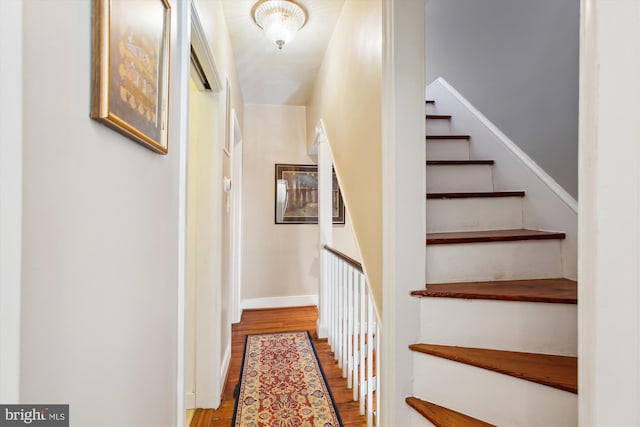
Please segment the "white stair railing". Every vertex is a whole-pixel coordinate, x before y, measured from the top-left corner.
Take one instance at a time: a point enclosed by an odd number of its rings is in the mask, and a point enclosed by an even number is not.
[[[339,366],[343,372],[343,377],[347,378],[348,388],[353,389],[353,400],[360,402],[360,414],[367,416],[367,426],[379,425],[379,406],[374,407],[374,395],[378,387],[377,360],[380,346],[378,321],[364,273],[360,263],[332,248],[326,245],[322,248],[326,253],[323,264],[327,299],[327,338]]]

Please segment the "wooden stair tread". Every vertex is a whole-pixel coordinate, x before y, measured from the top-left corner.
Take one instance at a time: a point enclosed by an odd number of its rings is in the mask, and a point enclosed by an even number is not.
[[[494,425],[471,417],[461,413],[424,400],[413,397],[409,397],[405,399],[406,403],[437,427],[495,427]]]
[[[446,115],[430,114],[426,114],[425,118],[428,120],[449,120],[453,117],[450,115]]]
[[[429,140],[470,140],[470,135],[458,134],[429,134],[431,135],[426,135],[426,139]]]
[[[411,296],[422,297],[430,297],[476,299],[552,303],[577,304],[577,282],[569,279],[558,278],[554,279],[541,279],[498,281],[451,283],[439,283],[427,284],[425,289],[411,292]]]
[[[427,160],[426,163],[427,166],[451,165],[493,165],[495,160]]]
[[[515,377],[577,394],[577,358],[573,357],[508,351],[426,344],[415,344],[408,346],[411,350],[434,356],[440,357]]]
[[[469,198],[479,198],[502,197],[525,197],[525,191],[502,191],[500,192],[440,192],[442,193],[431,192],[426,195],[427,199],[446,199]]]
[[[523,229],[511,229],[509,230],[474,231],[456,232],[427,233],[426,238],[427,245],[467,243],[496,242],[531,240],[565,239],[565,233]]]

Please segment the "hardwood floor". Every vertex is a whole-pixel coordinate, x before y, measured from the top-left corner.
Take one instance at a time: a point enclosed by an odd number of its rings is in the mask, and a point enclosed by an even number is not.
[[[233,415],[235,401],[233,395],[234,388],[239,379],[245,336],[249,334],[290,331],[307,330],[311,332],[320,362],[324,370],[340,415],[345,426],[366,426],[366,417],[360,416],[359,411],[359,403],[352,400],[353,391],[346,388],[347,381],[343,378],[329,346],[326,340],[318,340],[316,332],[317,306],[276,309],[252,310],[244,310],[240,323],[233,325],[232,338],[232,353],[228,376],[223,391],[221,407],[217,410],[209,409],[197,409],[191,423],[191,427],[209,427],[230,426]]]

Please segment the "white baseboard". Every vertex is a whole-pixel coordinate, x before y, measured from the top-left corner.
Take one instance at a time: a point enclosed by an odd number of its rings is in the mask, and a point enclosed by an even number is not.
[[[303,295],[301,296],[271,297],[264,298],[244,299],[242,302],[242,309],[255,309],[272,308],[289,307],[318,305],[318,295]]]
[[[219,394],[222,396],[223,391],[226,381],[228,371],[231,359],[231,343],[229,343],[226,350],[222,360],[221,378]]]
[[[196,402],[195,393],[193,392],[186,392],[185,395],[185,399],[184,401],[185,405],[185,409],[195,409],[196,407]]]

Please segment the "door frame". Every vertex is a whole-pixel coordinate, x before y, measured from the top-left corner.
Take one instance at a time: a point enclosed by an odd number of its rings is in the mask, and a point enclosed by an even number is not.
[[[231,171],[232,177],[232,246],[233,265],[232,267],[233,287],[231,295],[230,307],[232,307],[231,318],[232,323],[239,323],[241,319],[242,311],[241,282],[242,284],[242,193],[243,161],[243,137],[242,132],[235,109],[231,109],[231,121],[232,167]]]

